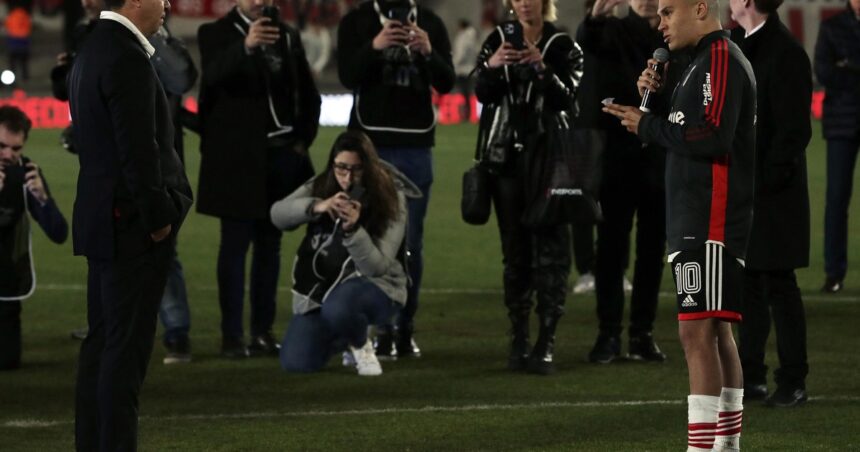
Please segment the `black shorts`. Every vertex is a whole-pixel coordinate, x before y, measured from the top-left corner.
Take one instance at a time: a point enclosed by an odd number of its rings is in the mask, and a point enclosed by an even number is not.
[[[672,257],[671,262],[676,288],[678,308],[678,317],[679,321],[715,318],[732,322],[741,322],[741,307],[743,288],[743,265],[741,261],[727,253],[723,245],[715,242],[708,242],[698,249],[681,251]]]

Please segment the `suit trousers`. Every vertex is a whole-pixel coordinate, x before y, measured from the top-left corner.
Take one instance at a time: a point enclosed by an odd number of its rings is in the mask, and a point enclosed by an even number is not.
[[[172,258],[174,237],[152,245],[140,255],[107,260],[88,259],[87,311],[89,331],[81,346],[76,387],[75,442],[77,451],[133,451],[137,449],[138,409],[138,397],[146,372],[155,339],[157,315],[166,283],[168,269]]]
[[[792,389],[805,389],[805,382],[808,371],[805,310],[793,270],[771,271],[745,270],[742,312],[743,320],[739,326],[739,353],[743,369],[745,385],[765,384],[767,380],[767,372],[768,368],[765,364],[765,350],[772,320],[776,331],[777,349],[780,367],[774,373],[777,386]]]

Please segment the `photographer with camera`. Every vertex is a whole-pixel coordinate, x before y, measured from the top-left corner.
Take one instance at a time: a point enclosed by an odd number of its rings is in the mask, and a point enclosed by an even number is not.
[[[317,134],[321,99],[315,84],[298,32],[281,21],[279,9],[272,6],[272,0],[237,0],[237,6],[217,21],[202,25],[197,33],[201,56],[202,80],[200,94],[201,160],[197,211],[220,218],[221,238],[217,267],[219,301],[221,310],[222,356],[237,360],[252,355],[277,356],[279,347],[271,332],[276,310],[275,300],[280,264],[281,231],[274,227],[269,218],[269,210],[272,204],[288,195],[315,174],[307,152]],[[251,343],[246,348],[243,329],[243,303],[245,288],[245,259],[251,242],[254,248],[250,275]]]
[[[66,241],[68,233],[67,223],[53,199],[40,169],[36,163],[22,155],[32,124],[29,118],[18,108],[4,105],[0,109],[0,370],[16,369],[20,366],[21,354],[21,300],[31,296],[35,288],[35,276],[31,253],[29,220],[27,214],[37,222],[51,241],[60,244]]]
[[[431,147],[435,144],[436,113],[432,103],[433,90],[440,94],[450,92],[455,82],[450,42],[443,21],[430,10],[417,5],[416,0],[368,0],[343,18],[338,28],[338,67],[341,84],[354,92],[354,101],[348,128],[365,132],[373,142],[381,158],[393,165],[420,188],[423,197],[408,201],[409,219],[408,241],[410,281],[408,300],[397,320],[397,338],[394,342],[391,327],[381,328],[376,351],[382,357],[418,357],[420,352],[413,339],[414,323],[423,271],[423,233],[433,176]]]
[[[344,362],[354,361],[359,376],[381,375],[382,370],[367,334],[368,324],[385,324],[407,300],[407,283],[404,242],[407,220],[407,199],[420,196],[419,190],[392,167],[380,160],[370,139],[360,131],[346,131],[337,138],[332,148],[325,171],[273,206],[271,210],[272,221],[278,228],[291,230],[307,223],[307,232],[299,248],[293,270],[293,317],[285,335],[281,352],[282,367],[287,371],[309,372],[321,369],[339,346],[348,346],[349,350]]]
[[[548,142],[544,119],[561,112],[574,116],[576,111],[576,94],[582,74],[583,57],[580,48],[567,34],[560,33],[551,21],[556,17],[556,0],[506,0],[505,4],[516,13],[516,21],[504,23],[486,38],[478,58],[476,94],[485,107],[479,133],[479,150],[501,149],[504,156],[489,166],[486,153],[480,156],[482,165],[490,170],[490,190],[501,236],[504,268],[504,299],[511,325],[511,345],[507,368],[542,374],[554,372],[553,353],[556,325],[563,312],[571,263],[570,230],[568,225],[528,227],[521,221],[530,203],[523,187],[531,185],[528,157],[546,149]],[[533,291],[537,297],[537,312],[541,327],[533,350],[529,341],[529,320]]]

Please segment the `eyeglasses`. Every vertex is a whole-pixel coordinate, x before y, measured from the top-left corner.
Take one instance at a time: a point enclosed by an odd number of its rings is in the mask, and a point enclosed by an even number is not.
[[[333,165],[335,173],[340,176],[345,176],[351,173],[354,175],[362,173],[363,169],[363,165],[361,164],[350,165],[345,163],[339,162],[335,162]]]
[[[5,148],[9,148],[16,152],[22,150],[24,146],[22,145],[10,145],[3,142],[0,142],[0,150],[4,149]]]

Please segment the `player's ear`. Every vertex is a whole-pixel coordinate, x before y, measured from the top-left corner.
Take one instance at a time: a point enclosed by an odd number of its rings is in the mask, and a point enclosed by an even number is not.
[[[695,15],[698,20],[705,20],[709,15],[709,6],[707,0],[699,0],[695,6]]]

